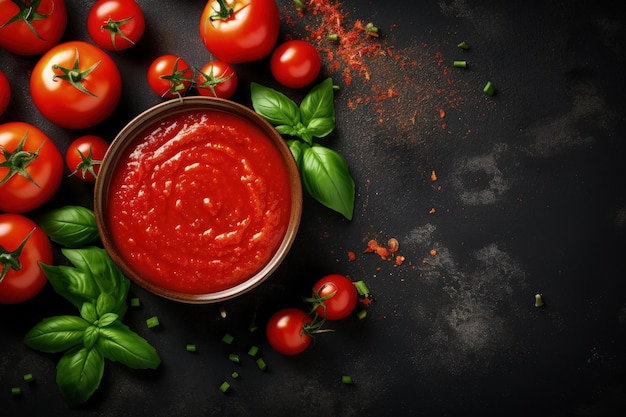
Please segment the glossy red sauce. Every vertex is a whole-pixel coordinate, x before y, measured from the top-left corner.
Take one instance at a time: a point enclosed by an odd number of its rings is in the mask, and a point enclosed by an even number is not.
[[[258,127],[238,116],[218,111],[201,110],[177,115],[148,128],[127,149],[117,165],[109,190],[108,214],[114,242],[124,257],[143,278],[170,290],[192,294],[211,293],[226,289],[245,281],[261,269],[275,253],[287,229],[291,205],[288,174],[278,150]]]

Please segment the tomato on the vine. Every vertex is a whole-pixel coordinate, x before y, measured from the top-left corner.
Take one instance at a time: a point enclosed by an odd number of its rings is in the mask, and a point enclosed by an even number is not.
[[[331,274],[322,278],[315,283],[313,287],[313,294],[311,300],[316,306],[315,311],[317,315],[328,320],[340,320],[349,316],[354,310],[358,301],[358,292],[353,282],[346,276],[339,274]]]
[[[285,308],[278,311],[271,316],[266,326],[266,336],[273,349],[280,353],[287,355],[295,355],[304,351],[311,343],[311,338],[309,330],[309,326],[312,322],[312,318],[305,312],[296,308]]]
[[[275,46],[278,37],[280,22],[279,9],[274,0],[209,0],[206,4],[201,16],[200,25],[200,32],[203,43],[210,53],[218,59],[232,64],[257,61],[268,56]]]
[[[197,78],[196,87],[200,95],[216,97],[228,99],[235,93],[238,85],[238,77],[231,65],[223,61],[211,61],[204,66],[198,73]]]
[[[289,40],[278,46],[274,51],[270,59],[270,65],[271,73],[278,82],[284,86],[291,88],[302,88],[310,84],[316,79],[320,72],[321,68],[321,59],[318,51],[313,45],[303,40]]]
[[[0,69],[0,116],[2,116],[6,110],[8,106],[10,99],[11,94],[11,90],[9,81],[4,73]]]
[[[40,292],[47,282],[47,278],[38,263],[50,264],[53,262],[53,252],[50,240],[41,228],[35,222],[20,214],[6,213],[0,215],[0,304],[14,304],[23,302],[32,298]]]
[[[5,0],[0,0],[0,46],[15,54],[24,55],[36,55],[44,53],[60,41],[67,25],[67,13],[65,0],[33,0],[29,1]]]
[[[62,181],[64,168],[63,157],[54,143],[46,134],[36,127],[24,122],[11,122],[0,125],[0,196],[0,211],[15,213],[27,212],[39,207],[49,200],[57,191]]]
[[[42,56],[35,66],[30,79],[30,89],[33,102],[42,114],[51,122],[64,128],[79,129],[91,127],[105,120],[115,109],[121,96],[121,76],[117,66],[110,56],[98,47],[83,41],[70,41],[55,46]]]
[[[110,144],[101,137],[96,135],[84,135],[74,140],[69,146],[65,155],[65,160],[71,174],[86,182],[94,182],[100,169],[104,156]]]
[[[113,51],[119,51],[127,49],[131,47],[137,43],[143,35],[145,28],[145,18],[141,7],[133,0],[97,0],[89,11],[87,18],[87,27],[89,35],[96,44],[102,48]]]
[[[172,98],[179,97],[185,94],[190,87],[193,81],[193,71],[185,60],[175,55],[162,55],[154,60],[150,66],[147,73],[148,82],[152,90],[158,95],[163,98]]]

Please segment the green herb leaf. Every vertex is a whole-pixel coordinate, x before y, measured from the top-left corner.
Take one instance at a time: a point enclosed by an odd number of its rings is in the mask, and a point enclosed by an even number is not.
[[[318,144],[314,145],[305,149],[302,158],[302,164],[300,168],[303,184],[308,193],[319,202],[345,216],[348,220],[352,219],[354,206],[355,184],[349,172],[347,162],[338,152]]]
[[[106,313],[100,317],[98,321],[98,326],[101,328],[109,326],[117,320],[118,320],[119,316],[117,314],[113,313]]]
[[[102,378],[104,370],[104,359],[100,352],[95,348],[88,349],[84,347],[75,347],[64,354],[57,364],[57,374],[56,381],[62,396],[70,405],[76,405],[84,403],[95,391],[98,387]]]
[[[102,318],[106,314],[110,312],[116,308],[116,301],[114,297],[109,294],[105,293],[101,293],[98,297],[96,303],[96,310],[98,317]]]
[[[96,307],[93,303],[89,302],[85,302],[81,307],[80,312],[81,317],[86,321],[90,323],[94,323],[98,318],[97,312],[96,311]]]
[[[302,164],[303,155],[304,151],[309,145],[299,140],[287,140],[286,142],[296,162],[296,165],[300,168]]]
[[[300,110],[294,101],[290,99],[284,94],[273,89],[253,82],[251,85],[251,97],[254,110],[272,124],[278,126],[283,125],[295,127],[300,120]]]
[[[90,349],[94,346],[98,338],[100,329],[97,326],[93,325],[86,329],[83,339],[83,344],[85,348]]]
[[[114,361],[118,361],[129,367],[136,369],[156,369],[160,363],[160,359],[154,348],[143,338],[134,332],[120,321],[115,321],[106,327],[100,328],[100,337],[98,338],[97,345],[99,349],[106,358]]]
[[[315,86],[304,98],[300,105],[301,121],[311,135],[318,138],[325,137],[334,130],[335,124],[334,93],[332,79],[328,78],[321,83]]]
[[[55,316],[44,319],[33,327],[25,336],[24,340],[25,344],[31,348],[48,353],[55,353],[65,351],[77,345],[82,342],[84,333],[90,324],[80,317],[67,315],[63,316]]]
[[[80,247],[96,242],[99,238],[99,234],[96,223],[94,212],[86,207],[69,205],[49,211],[38,218],[38,223],[51,240],[64,246],[73,248]]]

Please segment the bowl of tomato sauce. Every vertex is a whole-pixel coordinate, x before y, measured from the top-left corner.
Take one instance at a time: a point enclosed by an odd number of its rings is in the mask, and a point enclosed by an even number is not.
[[[113,140],[103,160],[95,186],[94,210],[103,245],[115,263],[129,279],[150,292],[172,300],[198,304],[222,301],[245,293],[262,283],[277,269],[286,256],[296,236],[302,212],[302,189],[297,166],[285,141],[271,125],[249,108],[228,100],[199,96],[166,101],[148,109],[129,122]]]

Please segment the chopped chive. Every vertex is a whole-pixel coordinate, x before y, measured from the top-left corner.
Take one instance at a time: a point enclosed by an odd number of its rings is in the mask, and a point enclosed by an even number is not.
[[[357,318],[360,320],[364,319],[367,315],[367,310],[363,309],[357,313]]]
[[[17,396],[22,394],[21,388],[17,387],[12,387],[11,390],[12,395]]]
[[[462,41],[457,45],[460,49],[467,50],[471,47],[469,45],[466,41]]]
[[[327,39],[330,41],[338,41],[339,37],[338,34],[334,33],[329,35],[328,34]]]
[[[233,371],[231,375],[232,378],[235,379],[239,378],[239,373],[235,371]]]
[[[462,68],[467,68],[467,61],[463,60],[455,60],[453,64],[455,66],[453,67]]]
[[[234,341],[234,337],[231,335],[227,333],[222,337],[222,342],[223,342],[229,345]]]
[[[495,87],[492,83],[491,81],[488,81],[484,87],[483,90],[484,93],[490,96],[493,96],[495,93]]]
[[[186,350],[189,352],[196,352],[197,350],[197,346],[194,344],[187,344],[186,346]]]
[[[136,297],[132,298],[131,297],[130,304],[133,307],[139,307],[141,304],[140,299]]]
[[[229,359],[231,362],[238,363],[240,362],[240,358],[238,354],[229,354]]]
[[[28,373],[23,376],[24,381],[29,383],[33,381],[34,381],[34,377],[33,377],[32,373]]]
[[[374,36],[378,36],[379,31],[378,27],[374,26],[374,24],[370,22],[366,24],[366,31],[368,35]]]
[[[341,379],[343,384],[344,384],[348,385],[353,384],[353,380],[352,380],[351,376],[347,375],[343,375]]]
[[[257,346],[253,345],[253,347],[252,345],[248,351],[248,355],[252,357],[256,356],[259,350],[259,348]]]
[[[360,295],[366,297],[370,294],[369,289],[363,280],[354,282],[354,284],[359,294]]]
[[[267,368],[267,366],[265,362],[262,358],[258,358],[256,361],[256,363],[260,370],[265,371]]]
[[[148,328],[153,328],[159,326],[160,324],[159,320],[157,316],[154,316],[147,319],[146,322]]]
[[[230,384],[226,381],[225,381],[220,385],[219,389],[222,393],[226,393],[230,388]]]

